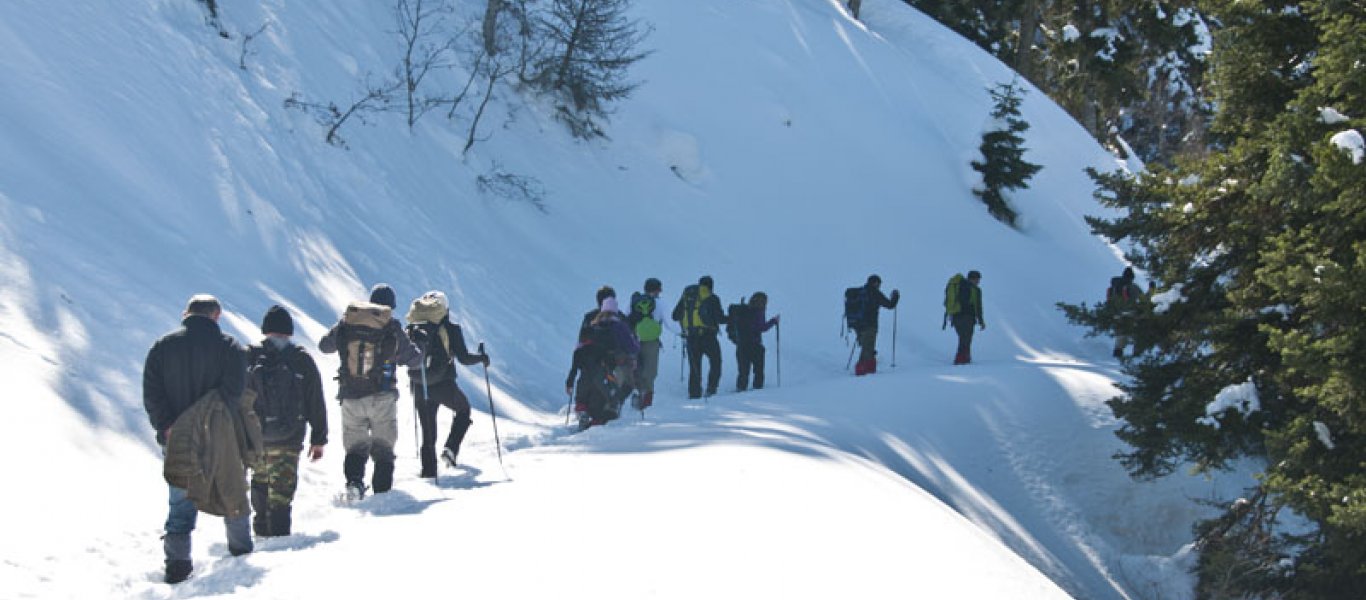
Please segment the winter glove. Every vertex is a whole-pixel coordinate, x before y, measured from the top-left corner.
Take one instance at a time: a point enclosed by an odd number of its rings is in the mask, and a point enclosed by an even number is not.
[[[891,295],[891,296],[890,300],[895,301],[899,298],[900,294],[898,289],[894,289]]]
[[[566,385],[566,394],[570,396],[574,395],[573,394],[573,387],[572,383],[567,382]]]
[[[324,446],[318,445],[311,445],[308,451],[308,455],[311,461],[315,462],[323,458],[324,450]]]
[[[490,366],[491,362],[489,355],[486,353],[481,355],[481,361],[485,368],[486,367]]]
[[[414,345],[421,349],[425,349],[427,346],[428,333],[423,328],[411,325],[408,331],[408,336]]]

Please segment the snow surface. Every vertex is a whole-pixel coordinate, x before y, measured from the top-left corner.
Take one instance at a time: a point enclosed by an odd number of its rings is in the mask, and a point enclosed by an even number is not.
[[[1218,392],[1213,400],[1206,405],[1205,416],[1198,418],[1197,422],[1217,429],[1221,426],[1217,417],[1227,411],[1235,411],[1245,416],[1261,410],[1260,399],[1256,385],[1251,380],[1242,383],[1228,386]]]
[[[0,6],[0,347],[0,377],[10,383],[8,473],[0,561],[6,596],[19,598],[354,597],[412,591],[471,597],[695,597],[1190,598],[1190,523],[1208,512],[1190,499],[1228,497],[1250,481],[1244,475],[1134,483],[1110,457],[1121,448],[1106,401],[1119,374],[1106,343],[1067,325],[1053,303],[1094,299],[1122,266],[1117,251],[1090,235],[1082,216],[1101,213],[1082,167],[1113,168],[1114,161],[1037,89],[1025,98],[1029,159],[1046,167],[1014,200],[1024,216],[1020,232],[999,225],[969,192],[991,85],[1011,79],[1008,68],[897,0],[868,0],[857,22],[834,0],[637,2],[633,15],[653,25],[652,54],[634,73],[645,84],[613,115],[609,141],[575,142],[541,108],[504,93],[486,122],[488,138],[463,157],[464,130],[430,114],[410,132],[394,114],[344,129],[350,150],[327,146],[313,119],[282,104],[295,91],[318,101],[354,99],[363,79],[388,72],[398,54],[385,1],[220,3],[230,40],[218,38],[193,0],[12,0]],[[151,342],[177,325],[186,297],[208,291],[225,302],[224,330],[250,342],[268,305],[282,303],[294,313],[298,341],[312,350],[341,308],[378,280],[394,285],[403,303],[429,289],[445,290],[470,342],[486,341],[505,463],[496,458],[482,371],[462,369],[460,383],[479,411],[457,468],[434,485],[417,479],[407,395],[401,401],[398,477],[394,491],[345,508],[332,502],[342,483],[339,410],[329,402],[333,434],[323,461],[301,465],[293,536],[260,541],[255,554],[229,558],[217,519],[203,516],[194,541],[195,576],[176,588],[161,583],[160,527],[166,513],[159,455],[140,403],[142,361]],[[770,389],[687,403],[678,375],[679,348],[667,340],[656,408],[577,435],[565,429],[563,381],[579,317],[603,283],[627,293],[650,275],[664,280],[667,300],[704,272],[715,276],[723,302],[764,289],[783,318],[784,344],[768,336]],[[850,348],[836,333],[841,290],[875,272],[904,294],[903,311],[883,316],[881,374],[855,380],[843,367]],[[971,367],[950,366],[954,340],[940,326],[942,284],[951,274],[982,270],[988,328],[978,335]],[[496,169],[532,178],[547,190],[546,209],[478,194],[474,179]],[[241,70],[242,36],[264,25]],[[319,356],[325,374],[336,369],[334,356]]]
[[[1354,164],[1361,164],[1366,155],[1366,140],[1361,133],[1354,129],[1352,130],[1346,130],[1333,135],[1330,139],[1330,142],[1339,148],[1350,153],[1352,160]]]

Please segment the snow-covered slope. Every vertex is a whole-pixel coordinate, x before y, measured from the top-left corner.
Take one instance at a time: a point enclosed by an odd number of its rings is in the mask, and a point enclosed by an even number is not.
[[[292,93],[345,101],[368,73],[386,73],[397,57],[387,1],[221,3],[232,41],[216,37],[193,0],[11,0],[0,6],[0,378],[10,384],[8,474],[0,573],[24,597],[174,597],[231,593],[270,598],[407,589],[489,596],[824,597],[1182,597],[1190,593],[1178,556],[1195,509],[1188,498],[1226,492],[1228,483],[1185,480],[1136,485],[1108,458],[1118,447],[1104,402],[1116,373],[1103,341],[1082,339],[1053,308],[1054,301],[1093,299],[1120,265],[1113,251],[1088,234],[1081,215],[1098,212],[1081,168],[1113,164],[1079,127],[1036,91],[1025,100],[1030,159],[1046,167],[1017,199],[1025,226],[1017,232],[995,223],[969,192],[976,174],[969,170],[990,105],[986,88],[1012,76],[1005,67],[896,0],[866,0],[863,23],[851,21],[836,0],[638,1],[634,15],[655,26],[636,74],[645,83],[614,115],[609,141],[575,142],[539,109],[505,94],[487,122],[489,138],[462,157],[463,134],[435,114],[408,131],[396,115],[345,130],[350,150],[327,146],[311,118],[282,104]],[[186,297],[208,291],[225,301],[227,331],[254,341],[261,314],[273,302],[292,308],[300,341],[311,348],[344,304],[380,280],[392,283],[403,303],[428,289],[444,289],[471,342],[486,341],[507,466],[498,466],[487,416],[480,415],[462,456],[471,463],[435,487],[417,480],[405,400],[396,491],[347,509],[330,502],[341,483],[339,432],[322,462],[302,467],[295,537],[264,542],[254,556],[227,558],[218,524],[202,518],[196,539],[196,579],[175,589],[158,584],[164,499],[158,453],[140,406],[140,364],[151,341],[176,325]],[[563,381],[579,316],[604,282],[625,293],[658,276],[669,300],[701,274],[712,274],[726,303],[762,289],[784,321],[780,388],[776,339],[769,338],[770,390],[683,402],[676,347],[666,345],[656,409],[573,437],[563,427]],[[897,315],[884,315],[881,375],[856,381],[843,369],[849,346],[837,335],[841,292],[875,272],[906,296]],[[973,367],[948,366],[954,341],[940,326],[942,284],[953,272],[982,270],[988,329],[977,337]],[[477,194],[474,179],[496,168],[540,181],[549,212]],[[480,371],[461,370],[461,384],[482,412],[488,405]],[[268,23],[241,69],[242,36]],[[727,385],[734,363],[725,343]]]

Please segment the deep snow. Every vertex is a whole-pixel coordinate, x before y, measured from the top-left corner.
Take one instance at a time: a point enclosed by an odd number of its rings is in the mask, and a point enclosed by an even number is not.
[[[1189,598],[1189,526],[1201,509],[1191,500],[1236,494],[1238,478],[1131,482],[1110,456],[1120,448],[1105,401],[1119,372],[1105,340],[1084,339],[1052,305],[1097,298],[1121,264],[1116,251],[1090,235],[1081,216],[1100,213],[1081,167],[1112,168],[1115,162],[1035,89],[1024,100],[1030,159],[1046,167],[1016,199],[1024,226],[1016,232],[993,221],[971,194],[978,137],[989,121],[989,86],[1011,78],[1005,67],[897,0],[866,0],[858,23],[834,0],[638,1],[634,14],[655,27],[636,75],[645,83],[612,117],[609,141],[575,142],[540,108],[503,94],[483,141],[462,157],[463,131],[430,114],[410,133],[396,114],[345,130],[349,151],[327,146],[311,118],[282,106],[291,93],[345,101],[366,74],[387,72],[397,52],[386,2],[257,2],[223,6],[231,41],[217,38],[192,0],[71,1],[10,0],[0,9],[0,378],[12,384],[5,452],[11,457],[0,547],[0,578],[16,597],[182,597],[227,594],[267,598],[421,591],[475,597],[730,597]],[[272,302],[292,309],[300,342],[311,349],[345,304],[379,280],[392,283],[404,303],[430,288],[446,291],[471,343],[487,342],[506,467],[496,461],[481,371],[462,369],[460,383],[480,411],[462,457],[469,463],[434,486],[415,478],[409,398],[400,399],[399,479],[395,491],[348,508],[333,505],[341,483],[340,411],[329,402],[334,433],[323,462],[302,466],[294,537],[261,541],[255,554],[229,559],[217,519],[203,516],[195,540],[196,577],[175,589],[160,583],[159,527],[166,513],[158,453],[140,404],[142,360],[151,341],[176,325],[186,297],[211,291],[226,303],[225,330],[248,342]],[[575,436],[563,428],[563,382],[578,319],[604,282],[626,294],[650,275],[664,280],[667,303],[704,272],[713,275],[724,303],[762,289],[783,320],[782,385],[777,387],[777,339],[768,335],[770,389],[686,403],[673,338],[664,346],[657,408]],[[882,373],[857,380],[843,369],[849,348],[837,334],[841,291],[875,272],[906,296],[897,314],[883,313]],[[951,367],[952,335],[940,329],[942,284],[950,274],[982,270],[987,323],[969,367]],[[541,181],[549,212],[477,193],[473,179],[495,167]],[[268,25],[240,71],[241,34]],[[732,346],[725,342],[724,390],[734,378]]]

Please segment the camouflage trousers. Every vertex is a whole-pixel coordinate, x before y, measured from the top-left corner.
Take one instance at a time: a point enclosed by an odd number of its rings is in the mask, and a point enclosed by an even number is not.
[[[289,535],[291,516],[291,505],[297,486],[301,448],[296,446],[289,447],[267,446],[262,454],[261,459],[252,469],[250,498],[254,515],[254,528],[258,536]]]

